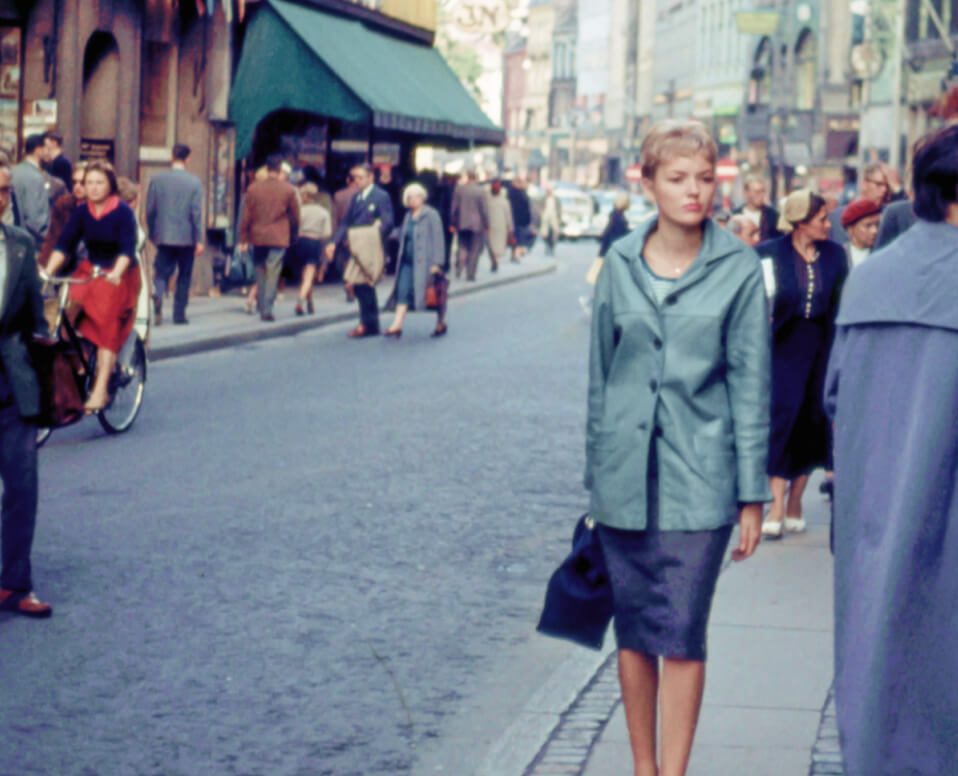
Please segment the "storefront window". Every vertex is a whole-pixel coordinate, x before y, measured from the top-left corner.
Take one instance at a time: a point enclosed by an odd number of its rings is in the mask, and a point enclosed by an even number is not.
[[[21,43],[21,32],[20,28],[0,27],[0,150],[7,154],[12,161],[18,158],[18,137],[20,122]]]

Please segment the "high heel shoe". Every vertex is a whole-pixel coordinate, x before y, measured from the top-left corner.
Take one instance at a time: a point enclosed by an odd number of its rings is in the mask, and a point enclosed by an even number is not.
[[[447,324],[443,323],[443,324],[437,326],[430,336],[433,338],[437,338],[443,336],[447,333],[448,328]]]
[[[306,313],[311,315],[315,313],[315,310],[312,298],[308,298],[307,301]]]
[[[303,316],[305,313],[303,307],[301,303],[297,303],[294,310],[296,316]]]
[[[397,340],[401,338],[402,334],[402,328],[394,331],[388,330],[384,332],[384,336],[389,337],[393,337],[397,339]]]

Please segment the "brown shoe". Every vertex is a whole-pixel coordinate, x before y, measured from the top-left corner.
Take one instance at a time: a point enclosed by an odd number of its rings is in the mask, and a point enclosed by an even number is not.
[[[21,594],[11,590],[0,589],[0,610],[9,611],[29,617],[36,618],[46,618],[52,616],[52,606],[37,599],[34,593]]]

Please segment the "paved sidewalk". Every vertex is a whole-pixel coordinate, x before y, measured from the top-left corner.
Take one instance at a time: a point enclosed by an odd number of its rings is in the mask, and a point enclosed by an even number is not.
[[[288,285],[277,300],[274,310],[277,320],[272,323],[262,322],[257,315],[245,314],[245,295],[238,289],[218,297],[192,297],[186,313],[190,324],[185,326],[172,324],[172,299],[164,302],[165,322],[161,325],[152,327],[148,352],[151,361],[233,346],[258,340],[292,335],[305,330],[348,321],[358,322],[358,308],[355,302],[347,303],[342,284],[319,285],[314,291],[315,314],[299,317],[294,314],[299,286]],[[501,262],[498,273],[491,273],[487,256],[482,258],[476,282],[470,283],[450,277],[450,299],[482,290],[531,278],[555,271],[557,265],[554,259],[546,257],[540,248],[523,258],[521,263]],[[385,276],[376,287],[380,305],[385,303],[393,288],[395,276]],[[387,312],[383,319],[383,326],[387,326],[391,316]],[[450,304],[453,314],[450,326],[454,328],[454,303]]]
[[[687,776],[801,776],[842,773],[830,693],[833,673],[832,642],[832,560],[828,546],[828,506],[818,492],[819,475],[811,481],[805,500],[809,531],[803,535],[790,535],[780,542],[763,542],[753,559],[727,567],[720,578],[710,624],[708,668],[704,703]],[[563,717],[567,724],[560,724],[526,772],[530,776],[580,775],[585,776],[632,776],[631,753],[613,655]]]

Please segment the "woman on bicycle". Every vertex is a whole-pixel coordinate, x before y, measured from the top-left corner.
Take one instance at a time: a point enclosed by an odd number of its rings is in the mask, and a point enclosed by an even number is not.
[[[134,214],[130,207],[119,198],[117,177],[111,164],[96,160],[87,166],[84,175],[85,203],[74,210],[49,260],[47,272],[54,276],[81,241],[86,247],[88,258],[81,261],[73,276],[77,278],[91,277],[91,282],[72,286],[70,297],[82,307],[82,315],[77,328],[81,335],[98,347],[95,381],[85,406],[87,413],[92,414],[105,408],[109,401],[109,380],[116,362],[117,354],[129,336],[135,321],[135,308],[141,280],[136,260],[137,225]],[[93,278],[96,268],[105,273]]]

